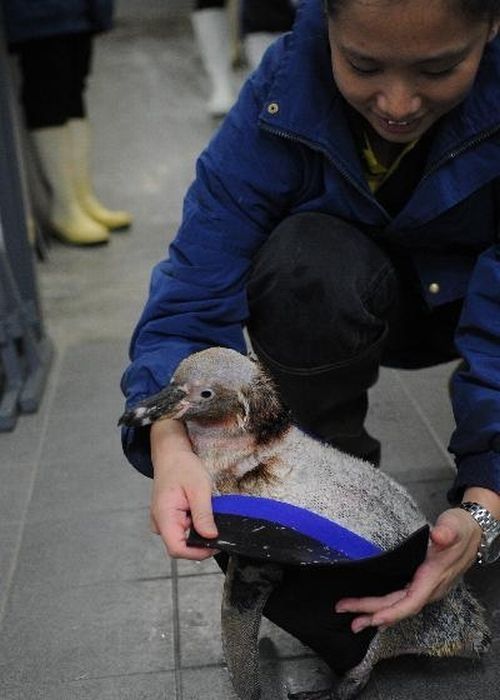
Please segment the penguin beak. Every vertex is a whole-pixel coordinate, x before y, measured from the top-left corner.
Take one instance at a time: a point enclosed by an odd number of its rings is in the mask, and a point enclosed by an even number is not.
[[[179,419],[188,409],[190,405],[185,399],[188,394],[184,389],[174,384],[171,384],[158,393],[142,401],[131,409],[123,413],[118,422],[118,426],[123,425],[129,427],[143,427],[151,424],[157,421],[169,418]]]

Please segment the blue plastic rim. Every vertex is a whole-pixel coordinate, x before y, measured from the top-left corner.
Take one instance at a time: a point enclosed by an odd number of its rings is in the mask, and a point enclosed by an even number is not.
[[[233,494],[212,497],[212,504],[214,513],[243,516],[264,520],[284,526],[310,537],[353,560],[358,560],[380,555],[384,550],[358,534],[331,520],[305,509],[285,502],[267,498]]]

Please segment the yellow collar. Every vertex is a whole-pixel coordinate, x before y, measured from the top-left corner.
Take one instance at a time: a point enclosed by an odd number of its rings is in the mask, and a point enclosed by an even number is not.
[[[391,164],[387,167],[380,163],[377,158],[372,147],[367,134],[363,132],[365,144],[362,150],[364,161],[366,168],[366,174],[370,190],[374,193],[392,173],[396,170],[404,156],[418,143],[418,138],[408,144]]]

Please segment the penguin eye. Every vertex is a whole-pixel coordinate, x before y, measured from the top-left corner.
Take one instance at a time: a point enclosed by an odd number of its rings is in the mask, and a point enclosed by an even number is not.
[[[213,391],[209,389],[205,389],[200,392],[200,396],[204,399],[211,399],[214,393]]]

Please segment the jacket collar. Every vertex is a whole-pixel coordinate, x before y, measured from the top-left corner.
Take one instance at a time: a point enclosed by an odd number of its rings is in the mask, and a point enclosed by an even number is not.
[[[326,16],[323,0],[304,0],[299,7],[294,28],[281,44],[282,50],[259,120],[265,128],[305,143],[323,152],[360,187],[366,191],[367,187],[346,118],[342,100],[332,76]],[[500,37],[487,46],[474,86],[464,101],[443,119],[437,130],[429,160],[431,169],[482,136],[500,128]]]

